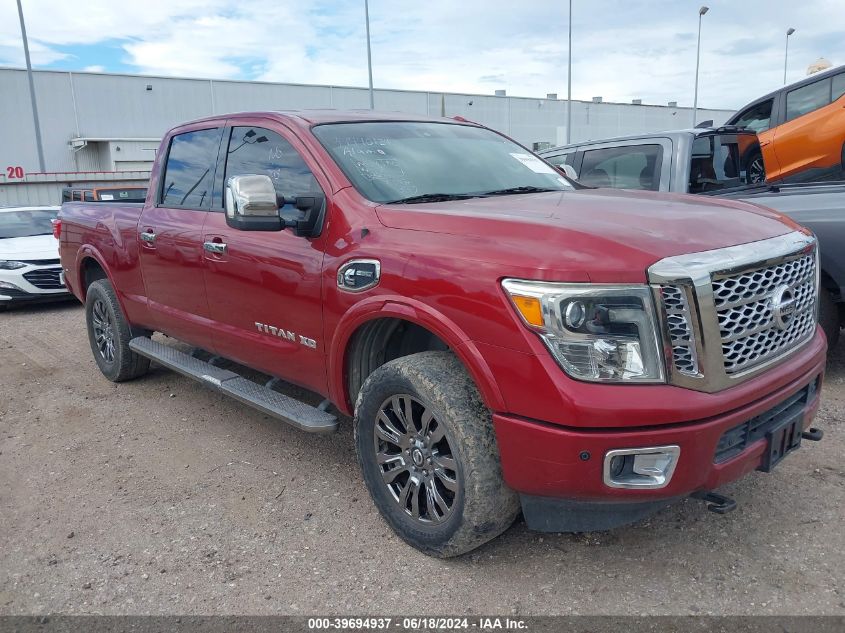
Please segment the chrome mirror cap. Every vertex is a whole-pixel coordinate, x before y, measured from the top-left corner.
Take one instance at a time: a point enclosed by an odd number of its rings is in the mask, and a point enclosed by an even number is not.
[[[227,183],[225,205],[227,217],[232,218],[240,216],[278,217],[279,209],[275,188],[269,176],[263,175],[241,175],[229,178]]]

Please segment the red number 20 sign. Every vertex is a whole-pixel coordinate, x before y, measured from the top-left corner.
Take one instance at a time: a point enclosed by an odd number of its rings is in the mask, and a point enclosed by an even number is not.
[[[6,175],[8,179],[23,179],[25,174],[23,167],[19,166],[7,166],[6,169]]]

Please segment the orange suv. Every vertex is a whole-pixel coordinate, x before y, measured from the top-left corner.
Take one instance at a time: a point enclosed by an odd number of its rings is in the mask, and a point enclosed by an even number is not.
[[[755,100],[728,120],[727,124],[749,128],[757,132],[765,165],[768,181],[804,181],[845,178],[845,65],[809,77]]]

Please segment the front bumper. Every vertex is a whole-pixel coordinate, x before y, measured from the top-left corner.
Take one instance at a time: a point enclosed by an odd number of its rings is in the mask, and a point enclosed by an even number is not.
[[[826,355],[823,336],[818,334],[811,344],[782,364],[793,368],[791,380],[749,403],[737,407],[732,388],[715,395],[723,399],[723,412],[703,419],[660,426],[623,427],[626,401],[606,403],[609,408],[617,403],[620,425],[616,428],[592,428],[567,427],[496,413],[493,417],[505,482],[522,496],[524,515],[530,528],[548,531],[582,531],[606,529],[638,520],[676,500],[696,492],[713,490],[759,468],[763,463],[768,445],[765,437],[751,442],[738,453],[717,463],[715,457],[718,444],[725,432],[766,412],[812,385],[804,404],[802,426],[808,428],[818,408]],[[603,482],[603,457],[610,450],[669,445],[680,446],[680,456],[672,478],[665,487],[657,489],[623,489],[610,487]]]
[[[39,302],[67,298],[70,294],[60,275],[62,269],[56,264],[32,264],[21,268],[12,270],[0,270],[0,306],[7,306],[13,304]]]

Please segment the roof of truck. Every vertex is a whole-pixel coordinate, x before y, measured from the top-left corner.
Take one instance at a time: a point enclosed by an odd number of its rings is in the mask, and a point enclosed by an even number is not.
[[[333,109],[291,109],[293,110],[250,111],[215,115],[211,117],[205,117],[184,123],[188,125],[204,121],[231,118],[242,118],[273,117],[306,126],[329,123],[380,121],[398,121],[431,122],[478,125],[477,123],[460,118],[433,117],[394,111],[383,111],[364,109],[351,109],[347,110]]]

